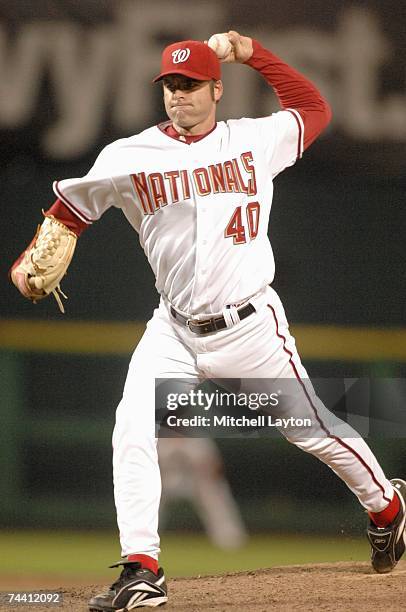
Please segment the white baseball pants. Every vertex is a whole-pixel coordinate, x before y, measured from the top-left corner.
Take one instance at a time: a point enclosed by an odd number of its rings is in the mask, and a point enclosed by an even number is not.
[[[346,484],[368,511],[378,512],[384,509],[393,498],[393,489],[373,454],[363,439],[346,424],[332,416],[315,394],[296,349],[294,338],[290,334],[284,310],[278,295],[271,287],[267,287],[250,301],[256,307],[256,312],[234,326],[208,335],[198,336],[173,318],[164,300],[155,311],[131,359],[122,399],[117,410],[113,439],[113,460],[114,492],[122,551],[122,555],[141,553],[157,558],[159,553],[158,516],[161,486],[155,435],[155,378],[284,379],[296,379],[295,394],[284,408],[283,416],[308,414],[312,419],[311,435],[295,427],[280,430],[287,439],[305,451],[314,455],[329,466]]]

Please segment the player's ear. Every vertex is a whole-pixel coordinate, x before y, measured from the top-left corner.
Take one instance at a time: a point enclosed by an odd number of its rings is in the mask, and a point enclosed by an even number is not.
[[[223,94],[223,84],[221,80],[217,80],[219,81],[214,81],[213,88],[213,96],[215,103],[219,102]]]

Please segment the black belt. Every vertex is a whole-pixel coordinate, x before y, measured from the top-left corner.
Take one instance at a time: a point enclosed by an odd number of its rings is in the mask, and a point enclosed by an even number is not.
[[[178,321],[189,328],[194,334],[201,335],[228,328],[226,322],[223,316],[219,317],[202,320],[191,319],[186,317],[178,312],[171,306],[170,308],[171,315]],[[247,305],[237,309],[237,311],[240,321],[257,311],[251,303],[248,303]]]

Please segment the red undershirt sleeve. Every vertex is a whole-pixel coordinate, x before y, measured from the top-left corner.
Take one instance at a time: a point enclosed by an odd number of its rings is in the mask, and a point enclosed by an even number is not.
[[[282,109],[293,109],[300,113],[304,126],[304,150],[313,142],[325,128],[331,120],[331,110],[329,104],[321,95],[318,89],[310,81],[271,52],[261,46],[258,41],[253,40],[253,54],[246,64],[258,71],[273,88],[278,99]]]
[[[58,198],[50,208],[45,212],[45,216],[51,215],[60,221],[72,231],[79,237],[81,234],[89,225],[83,221],[70,209]]]

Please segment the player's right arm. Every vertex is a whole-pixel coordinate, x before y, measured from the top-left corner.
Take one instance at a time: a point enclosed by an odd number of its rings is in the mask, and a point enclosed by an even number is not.
[[[227,35],[232,45],[232,51],[225,59],[225,63],[236,62],[243,63],[259,72],[262,76],[273,89],[278,99],[281,109],[285,113],[279,113],[277,122],[272,120],[275,115],[259,120],[261,133],[264,137],[267,132],[273,134],[268,149],[269,163],[274,176],[286,167],[293,164],[321,133],[331,120],[331,108],[316,86],[311,81],[301,74],[255,40],[241,35],[234,31],[229,31]]]
[[[308,79],[268,50],[261,46],[259,42],[253,40],[253,54],[245,63],[258,71],[272,87],[279,101],[282,110],[294,110],[299,114],[304,126],[303,150],[307,149],[328,125],[332,115],[330,106],[315,85]]]
[[[299,112],[305,128],[304,141],[304,150],[308,147],[326,127],[330,121],[332,115],[330,106],[313,83],[270,51],[264,48],[257,40],[242,36],[238,32],[230,31],[228,37],[232,45],[232,54],[224,60],[226,63],[233,62],[243,63],[257,70],[273,88],[282,109],[294,109]]]

